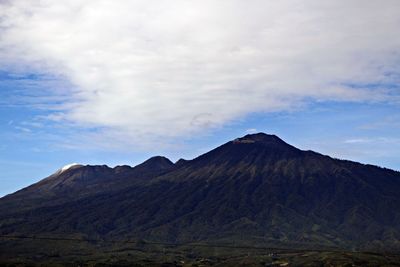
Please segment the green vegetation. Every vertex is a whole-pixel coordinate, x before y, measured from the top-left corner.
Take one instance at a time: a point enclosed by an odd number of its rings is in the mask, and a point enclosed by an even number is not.
[[[85,243],[70,241],[41,241],[35,240],[27,241],[13,240],[15,241],[0,244],[0,266],[14,267],[31,266],[60,266],[102,267],[111,266],[198,266],[320,266],[400,266],[400,254],[359,252],[310,250],[282,249],[266,249],[246,247],[220,246],[169,246],[139,242],[135,244],[126,244],[106,245],[102,243]],[[4,254],[5,248],[9,251]]]

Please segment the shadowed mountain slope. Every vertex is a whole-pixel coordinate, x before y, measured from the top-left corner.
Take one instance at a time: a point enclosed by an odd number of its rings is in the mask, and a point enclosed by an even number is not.
[[[238,138],[192,160],[181,160],[174,164],[164,157],[155,157],[133,168],[126,166],[111,168],[104,166],[78,166],[61,173],[57,173],[27,188],[0,199],[0,234],[24,234],[91,237],[89,238],[143,239],[156,241],[183,242],[204,241],[298,247],[332,246],[343,248],[363,248],[400,249],[400,173],[379,167],[335,159],[310,151],[303,151],[287,144],[276,136],[260,133]]]
[[[159,156],[153,157],[134,167],[125,165],[112,168],[105,165],[98,165],[94,166],[88,165],[84,166],[80,165],[73,166],[65,170],[60,169],[50,176],[13,194],[3,197],[0,202],[0,212],[3,214],[33,208],[37,208],[43,206],[53,205],[70,201],[75,201],[78,199],[87,197],[94,194],[116,191],[136,184],[142,184],[153,178],[173,169],[174,165],[171,161],[164,157]]]

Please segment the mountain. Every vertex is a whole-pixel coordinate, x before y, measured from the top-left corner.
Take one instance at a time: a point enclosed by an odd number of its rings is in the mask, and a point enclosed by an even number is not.
[[[192,160],[180,160],[174,164],[165,157],[154,157],[135,167],[119,166],[112,168],[105,166],[87,166],[77,165],[52,175],[35,184],[0,199],[0,235],[25,235],[94,238],[118,240],[141,240],[177,243],[188,242],[201,242],[247,244],[287,247],[331,247],[347,249],[370,249],[395,250],[400,248],[400,173],[392,170],[329,157],[312,151],[304,151],[287,144],[277,136],[260,133],[245,136],[228,142],[217,148]]]

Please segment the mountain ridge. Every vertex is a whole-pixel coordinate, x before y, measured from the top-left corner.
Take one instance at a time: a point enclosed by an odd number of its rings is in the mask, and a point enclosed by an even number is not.
[[[0,199],[0,234],[33,233],[39,234],[76,235],[88,237],[145,239],[154,241],[185,242],[211,241],[251,244],[313,247],[318,246],[328,246],[342,248],[387,248],[400,249],[400,172],[350,161],[336,159],[311,151],[300,150],[286,143],[277,136],[259,133],[235,139],[191,160],[181,160],[174,163],[164,157],[156,156],[134,167],[126,166],[109,167],[105,166],[85,166],[67,171]],[[48,224],[42,225],[44,219]]]

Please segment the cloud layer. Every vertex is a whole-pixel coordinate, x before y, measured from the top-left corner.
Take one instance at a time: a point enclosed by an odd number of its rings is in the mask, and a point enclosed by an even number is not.
[[[0,67],[16,73],[33,72],[46,74],[72,84],[62,105],[51,117],[80,127],[101,129],[108,136],[138,138],[145,136],[173,138],[220,126],[254,112],[266,112],[294,109],[306,101],[389,101],[399,93],[390,89],[393,84],[399,83],[400,41],[400,4],[399,0],[343,1],[298,0],[278,1],[254,0],[250,1],[228,0],[119,1],[91,0],[50,1],[15,0],[0,2]],[[54,95],[60,93],[54,88]]]

